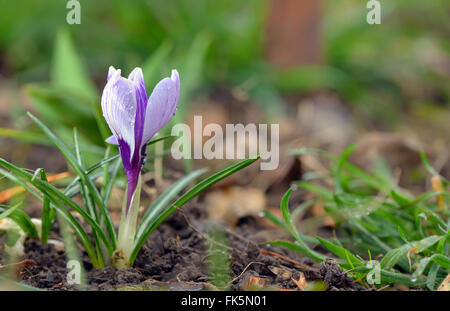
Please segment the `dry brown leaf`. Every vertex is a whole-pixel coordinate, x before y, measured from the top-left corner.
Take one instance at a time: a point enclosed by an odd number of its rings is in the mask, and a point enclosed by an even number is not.
[[[280,288],[279,291],[297,291],[295,289],[285,288]]]
[[[450,275],[449,273],[437,290],[440,291],[450,291]]]
[[[441,179],[439,176],[434,176],[431,178],[432,188],[435,191],[443,191],[444,189]],[[437,197],[438,203],[439,208],[441,209],[445,208],[445,203],[444,199],[442,195],[438,195]]]
[[[2,203],[8,201],[8,200],[16,195],[21,193],[25,191],[24,187],[19,186],[15,186],[15,187],[10,188],[0,192],[0,203]],[[48,179],[48,182],[56,181],[64,178],[70,176],[70,172],[64,172],[57,174],[49,175],[47,179]]]
[[[11,188],[10,188],[0,192],[0,203],[6,202],[7,201],[12,197],[25,191],[26,190],[22,187],[20,186],[16,186]]]
[[[236,224],[238,219],[245,216],[256,216],[264,210],[266,203],[266,199],[264,194],[260,189],[256,188],[231,187],[223,190],[217,190],[210,193],[205,197],[206,210],[210,219],[218,221],[224,221],[224,222],[232,225]]]
[[[421,161],[419,151],[426,150],[425,145],[410,135],[403,135],[400,133],[376,132],[370,132],[360,137],[356,142],[357,147],[349,159],[361,168],[371,168],[379,158],[384,159],[389,166],[393,169],[396,176],[396,181],[401,185],[408,182],[408,175],[401,172],[408,172],[413,168],[421,165]]]
[[[267,279],[259,277],[254,276],[250,276],[248,281],[246,285],[246,289],[260,289],[264,287],[267,283]]]
[[[265,217],[261,217],[260,220],[262,224],[264,224],[265,227],[272,229],[279,229],[280,227],[276,224],[272,222],[272,221]],[[281,219],[282,218],[282,214],[280,208],[278,207],[267,207],[266,210],[277,217]]]
[[[409,263],[410,271],[411,269],[411,257],[410,259],[411,254],[416,254],[418,253],[416,248],[414,247],[413,247],[408,251],[407,256],[407,258]]]
[[[335,227],[335,223],[333,219],[329,216],[327,214],[321,203],[317,203],[313,205],[311,209],[311,214],[316,217],[324,216],[322,221],[322,225],[328,227]]]
[[[294,282],[301,291],[305,290],[306,286],[307,286],[307,282],[305,277],[303,273],[301,272],[300,271],[299,279],[297,280],[293,277],[291,278],[293,282]]]
[[[38,264],[33,260],[29,259],[26,259],[19,262],[6,265],[0,265],[0,270],[4,268],[8,268],[11,267],[16,269],[16,273],[18,277],[19,276],[23,273],[24,268],[28,266],[34,265]]]
[[[286,269],[284,269],[281,267],[274,266],[270,266],[268,267],[271,272],[280,277],[284,280],[289,280],[291,277],[292,279],[292,272]]]

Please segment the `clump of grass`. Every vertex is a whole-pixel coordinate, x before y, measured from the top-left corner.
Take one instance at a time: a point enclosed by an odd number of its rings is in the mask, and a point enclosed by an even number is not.
[[[305,255],[317,261],[322,261],[330,256],[314,250],[314,246],[321,245],[338,258],[338,263],[364,285],[384,286],[388,284],[400,283],[412,287],[426,287],[432,290],[437,288],[450,271],[449,245],[450,234],[449,181],[435,171],[429,163],[423,152],[421,156],[426,169],[433,177],[433,189],[416,196],[396,185],[385,166],[369,173],[350,163],[348,159],[355,146],[351,145],[338,157],[319,150],[305,149],[296,150],[291,153],[297,155],[311,153],[326,157],[331,161],[330,176],[318,177],[331,179],[334,189],[321,186],[317,181],[311,180],[294,182],[295,186],[315,194],[315,199],[304,203],[291,213],[288,204],[292,188],[285,194],[281,202],[282,219],[266,211],[266,217],[289,232],[294,238],[296,242],[284,241],[271,241],[267,244],[285,247]],[[300,210],[314,203],[322,204],[327,214],[332,217],[336,225],[338,236],[331,240],[304,235],[297,230],[293,220]],[[374,273],[379,275],[379,279],[372,279]]]
[[[62,192],[48,181],[44,169],[37,169],[33,174],[5,160],[0,157],[0,174],[21,186],[29,193],[41,201],[43,206],[41,217],[40,233],[28,215],[21,209],[21,205],[14,206],[0,205],[0,219],[8,217],[30,237],[40,238],[43,243],[47,243],[51,229],[58,218],[64,220],[66,227],[71,229],[83,246],[94,267],[102,268],[111,264],[114,255],[117,250],[118,240],[115,228],[109,213],[108,206],[112,189],[116,181],[120,164],[119,155],[110,156],[107,148],[103,160],[89,168],[85,167],[76,129],[74,129],[74,151],[54,135],[52,131],[33,115],[29,114],[31,119],[38,125],[48,138],[60,151],[72,168],[76,175],[68,186]],[[127,264],[132,266],[140,250],[153,231],[176,210],[214,184],[258,160],[258,158],[244,160],[202,179],[196,184],[185,191],[188,186],[206,173],[207,169],[196,170],[179,179],[161,194],[147,209],[136,228],[135,234],[131,235],[131,255]],[[77,213],[86,222],[85,227],[72,213]],[[162,137],[150,140],[148,146],[166,138]],[[102,184],[100,189],[96,186],[95,181],[102,176]],[[73,198],[80,195],[84,204],[78,204]],[[91,234],[85,229],[90,226]]]

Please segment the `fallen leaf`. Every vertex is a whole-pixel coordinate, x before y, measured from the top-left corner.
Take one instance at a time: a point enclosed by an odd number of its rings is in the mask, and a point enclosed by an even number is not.
[[[247,216],[256,216],[264,210],[266,203],[266,199],[264,194],[259,188],[245,188],[236,186],[221,190],[217,190],[210,193],[205,197],[206,210],[210,219],[217,221],[223,221],[228,224],[235,225],[239,218]]]
[[[10,188],[0,192],[0,203],[6,202],[7,201],[11,198],[18,194],[25,192],[24,188],[20,186],[16,186],[11,188]],[[64,172],[62,173],[55,174],[47,176],[48,182],[56,181],[64,178],[70,176],[70,172]]]
[[[17,276],[20,276],[23,272],[24,268],[28,266],[34,265],[38,264],[33,260],[29,259],[26,259],[19,262],[5,265],[0,265],[0,270],[6,268],[15,268]]]
[[[263,224],[267,227],[274,229],[279,229],[280,227],[276,224],[272,222],[272,221],[265,217],[261,217],[260,219]],[[269,207],[265,209],[275,216],[281,219],[282,219],[282,215],[281,211],[279,207]]]
[[[301,291],[305,290],[305,289],[307,285],[308,284],[304,275],[301,271],[300,273],[299,278],[297,281],[294,277],[291,277],[292,280],[297,286]]]
[[[271,266],[268,267],[268,268],[271,272],[279,277],[280,277],[285,280],[290,280],[288,279],[292,278],[292,272],[288,270],[281,267]]]
[[[20,186],[16,186],[11,188],[10,188],[0,192],[0,203],[2,203],[8,201],[8,200],[16,195],[21,193],[25,191],[26,190],[22,187]]]
[[[335,228],[335,223],[333,219],[329,216],[327,214],[321,203],[317,203],[313,205],[311,209],[311,214],[315,217],[319,217],[323,216],[322,223],[323,226]]]
[[[413,247],[408,251],[407,256],[408,260],[410,269],[411,271],[411,257],[410,259],[411,254],[417,254],[418,252],[416,248],[414,247]]]
[[[55,250],[60,251],[64,251],[65,249],[65,245],[63,241],[53,239],[49,239],[48,242],[49,245],[53,245],[55,249]]]
[[[279,291],[297,291],[294,289],[284,288],[280,288]]]
[[[444,189],[441,179],[439,176],[433,176],[431,179],[432,189],[435,191],[443,191]],[[441,209],[445,208],[445,203],[444,199],[442,195],[438,195],[437,197],[438,203],[439,208]]]
[[[450,291],[450,275],[449,273],[437,290],[438,291]]]
[[[246,285],[246,289],[248,290],[255,289],[260,289],[264,287],[267,283],[267,279],[259,277],[254,276],[250,276],[248,281]]]

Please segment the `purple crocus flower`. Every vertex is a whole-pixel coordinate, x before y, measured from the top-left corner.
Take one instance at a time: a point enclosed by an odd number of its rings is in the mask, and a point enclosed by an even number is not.
[[[135,68],[127,78],[121,77],[121,70],[110,66],[106,85],[103,91],[101,102],[103,115],[113,134],[105,141],[119,146],[122,161],[127,177],[128,188],[127,205],[127,213],[130,206],[131,199],[136,189],[140,172],[146,156],[145,149],[148,142],[174,115],[177,108],[180,91],[180,85],[178,71],[172,70],[171,78],[163,78],[156,86],[148,99],[143,74],[141,68]]]

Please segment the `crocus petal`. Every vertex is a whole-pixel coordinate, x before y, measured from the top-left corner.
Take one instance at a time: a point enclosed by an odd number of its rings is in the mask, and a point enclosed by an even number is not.
[[[145,115],[147,103],[147,95],[143,73],[141,68],[137,67],[130,74],[128,78],[133,84],[135,88],[137,105],[135,122],[134,126],[135,140],[135,145],[136,147],[132,159],[135,165],[141,165],[141,150],[145,119]]]
[[[117,70],[112,66],[110,66],[108,71],[107,80],[108,82],[109,80],[114,74]]]
[[[178,72],[176,70],[172,70],[171,78],[165,78],[156,85],[148,101],[145,117],[145,120],[142,144],[147,143],[161,128],[167,124],[174,115],[178,105],[178,101],[180,93],[180,85]]]
[[[140,99],[145,104],[147,100],[147,95],[145,83],[143,73],[141,68],[137,67],[130,74],[128,78],[135,86],[136,90],[136,94],[139,100]]]
[[[111,136],[105,140],[106,142],[106,143],[114,145],[119,145],[119,144],[116,137],[113,135]]]
[[[104,89],[101,99],[103,115],[116,139],[119,143],[122,141],[128,145],[130,150],[130,155],[128,161],[131,161],[135,146],[135,137],[134,128],[137,105],[135,88],[132,82],[120,76],[120,70],[116,70],[110,78]]]
[[[170,78],[165,78],[159,82],[148,100],[142,70],[136,67],[125,80],[121,75],[121,71],[111,66],[108,73],[106,85],[103,92],[101,100],[103,115],[114,135],[106,139],[107,143],[118,145],[126,174],[128,187],[127,213],[130,205],[131,198],[134,194],[144,160],[146,143],[165,125],[166,125],[175,113],[177,107],[180,91],[178,71],[173,70]]]

